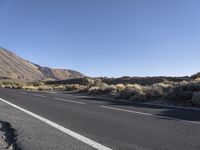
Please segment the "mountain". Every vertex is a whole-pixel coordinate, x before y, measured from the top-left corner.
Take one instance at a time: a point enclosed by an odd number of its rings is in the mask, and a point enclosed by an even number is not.
[[[47,67],[43,67],[39,65],[32,63],[18,56],[14,53],[10,51],[3,48],[0,48],[0,79],[16,79],[28,81],[49,80],[47,79],[60,80],[71,79],[75,78],[79,78],[84,77],[84,75],[76,71],[65,69],[54,69]]]

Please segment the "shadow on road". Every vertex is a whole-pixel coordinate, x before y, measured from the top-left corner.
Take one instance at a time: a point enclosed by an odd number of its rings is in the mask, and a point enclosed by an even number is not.
[[[134,108],[144,108],[144,113],[146,109],[147,109],[151,111],[152,109],[152,114],[162,117],[170,117],[170,118],[186,120],[191,121],[200,121],[200,110],[184,109],[180,108],[176,108],[161,106],[150,105],[137,103],[127,101],[121,102],[123,101],[111,100],[101,98],[89,97],[85,97],[87,98],[82,98],[82,99],[94,101],[98,101],[105,102],[105,104],[113,107],[117,107],[124,106],[128,109],[134,110]]]

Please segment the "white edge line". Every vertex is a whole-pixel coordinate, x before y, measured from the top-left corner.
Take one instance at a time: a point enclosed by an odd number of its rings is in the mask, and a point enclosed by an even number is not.
[[[45,97],[47,96],[36,94],[31,94],[31,95],[39,97]]]
[[[132,113],[143,115],[148,116],[159,118],[170,119],[184,122],[188,123],[197,124],[195,125],[200,125],[200,122],[195,121],[191,121],[187,120],[179,119],[171,117],[161,116],[152,114],[146,113],[135,111],[129,110],[118,108],[111,107],[105,106],[100,106],[100,107],[108,109],[120,111]]]
[[[96,149],[101,150],[112,150],[112,149],[98,143],[79,134],[69,129],[65,128],[64,127],[57,124],[45,118],[40,116],[25,109],[16,105],[5,100],[1,98],[0,99],[0,100],[18,109],[35,118],[55,128],[73,137],[78,140],[91,146]]]
[[[56,100],[70,102],[80,104],[87,104],[83,102],[69,100],[61,98],[59,98],[55,97],[54,99]]]

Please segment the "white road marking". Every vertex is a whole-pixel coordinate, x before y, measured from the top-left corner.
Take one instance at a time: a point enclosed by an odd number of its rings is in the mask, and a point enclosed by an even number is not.
[[[33,117],[38,119],[43,122],[61,131],[71,136],[80,141],[82,141],[82,142],[87,144],[96,149],[101,150],[112,150],[112,149],[98,143],[92,140],[77,133],[71,130],[57,124],[45,118],[38,115],[23,108],[16,105],[1,98],[0,99],[0,100],[20,110]]]
[[[105,106],[100,106],[100,107],[113,110],[121,111],[126,112],[133,113],[141,115],[149,116],[159,118],[170,119],[178,121],[182,121],[183,122],[195,124],[200,125],[200,122],[195,121],[191,121],[187,120],[179,119],[171,117],[161,116],[152,114],[146,113],[135,111],[129,110],[118,108],[111,107]]]
[[[55,97],[54,99],[56,100],[70,102],[80,104],[87,104],[83,102],[69,100],[61,98],[59,98]]]
[[[47,96],[36,94],[31,94],[31,95],[39,97],[45,97]]]

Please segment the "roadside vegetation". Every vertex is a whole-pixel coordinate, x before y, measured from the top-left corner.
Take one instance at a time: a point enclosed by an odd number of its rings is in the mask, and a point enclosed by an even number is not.
[[[72,79],[61,81],[52,81],[30,82],[28,83],[24,82],[8,81],[4,80],[0,81],[0,86],[4,88],[20,89],[38,91],[74,91],[81,92],[93,95],[103,96],[107,96],[116,99],[121,99],[139,102],[158,102],[168,104],[172,104],[184,106],[191,106],[200,107],[200,73],[197,74],[190,77],[172,78],[174,77],[153,77],[151,81],[151,77],[143,78],[129,78],[127,77],[114,79],[110,78],[88,78],[88,77],[76,79]],[[136,83],[133,82],[135,79]]]

